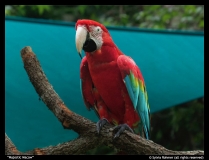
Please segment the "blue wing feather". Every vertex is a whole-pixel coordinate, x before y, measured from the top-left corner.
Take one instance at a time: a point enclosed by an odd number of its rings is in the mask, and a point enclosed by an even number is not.
[[[133,79],[133,75],[130,71],[130,74],[125,77],[124,79],[127,90],[131,100],[133,104],[135,109],[137,110],[140,117],[142,121],[142,123],[146,138],[149,139],[150,123],[149,115],[150,113],[149,109],[149,105],[147,101],[146,94],[147,94],[145,89],[144,91],[142,88],[141,89],[139,84],[137,87]],[[141,81],[140,79],[139,81]]]
[[[128,93],[132,102],[133,102],[134,107],[136,110],[137,101],[138,103],[138,97],[137,99],[138,95],[137,93],[133,91],[133,87],[130,79],[129,76],[126,76],[124,79]]]
[[[139,114],[142,121],[144,127],[144,131],[147,139],[149,139],[150,122],[149,119],[149,107],[146,99],[145,96],[146,93],[144,93],[145,91],[143,92],[140,88],[139,97],[138,95],[139,100],[138,101],[139,103],[137,104],[137,108],[136,108]]]

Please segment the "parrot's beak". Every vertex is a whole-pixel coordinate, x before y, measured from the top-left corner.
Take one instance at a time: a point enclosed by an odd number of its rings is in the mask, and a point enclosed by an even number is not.
[[[75,43],[76,41],[76,48],[78,52],[80,57],[83,58],[81,56],[81,52],[83,48],[83,46],[86,40],[87,34],[87,30],[82,26],[78,26],[76,32]]]

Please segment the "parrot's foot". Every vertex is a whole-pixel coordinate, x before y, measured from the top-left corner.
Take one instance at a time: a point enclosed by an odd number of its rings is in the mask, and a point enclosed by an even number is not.
[[[98,135],[99,134],[102,128],[105,124],[109,123],[107,119],[103,118],[104,119],[100,119],[96,124],[97,128]]]
[[[114,139],[120,136],[120,134],[126,130],[127,130],[133,133],[134,133],[133,130],[127,124],[121,124],[115,127],[113,131],[117,131],[117,133],[115,135],[113,139]],[[117,130],[118,130],[118,131]]]

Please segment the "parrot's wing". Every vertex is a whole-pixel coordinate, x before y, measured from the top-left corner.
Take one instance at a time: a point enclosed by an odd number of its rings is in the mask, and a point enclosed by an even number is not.
[[[80,87],[82,96],[84,100],[84,102],[88,110],[93,109],[98,117],[99,117],[95,104],[95,100],[94,96],[92,92],[94,88],[94,84],[93,84],[91,76],[89,71],[88,64],[86,57],[84,57],[81,62],[80,69]]]
[[[147,139],[149,139],[150,129],[150,110],[148,102],[148,98],[146,89],[143,77],[138,67],[133,60],[129,57],[124,55],[120,55],[117,61],[118,66],[121,72],[122,77],[124,81],[129,95],[135,109],[138,113],[142,122],[143,128],[139,130],[143,130]]]

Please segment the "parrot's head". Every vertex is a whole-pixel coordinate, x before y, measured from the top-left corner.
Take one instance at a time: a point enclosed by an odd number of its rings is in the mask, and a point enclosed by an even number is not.
[[[81,57],[81,53],[82,49],[86,52],[90,52],[91,53],[101,49],[102,45],[109,43],[109,44],[113,44],[112,41],[112,39],[108,31],[105,26],[95,21],[86,19],[81,19],[83,20],[78,20],[75,27],[76,29],[76,35],[75,39],[76,43],[76,48]]]

